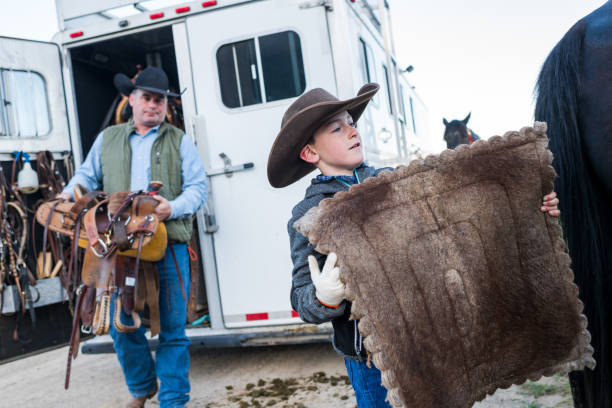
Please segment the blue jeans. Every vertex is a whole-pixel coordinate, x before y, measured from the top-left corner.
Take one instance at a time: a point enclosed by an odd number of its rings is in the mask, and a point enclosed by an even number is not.
[[[153,390],[159,377],[161,383],[158,395],[161,408],[183,408],[189,399],[190,386],[188,376],[190,362],[188,348],[190,342],[185,333],[187,313],[186,306],[170,248],[167,248],[164,259],[156,263],[159,273],[160,292],[159,301],[161,332],[159,336],[155,362],[151,354],[145,334],[145,328],[141,326],[137,331],[129,333],[119,333],[111,325],[110,334],[114,341],[114,347],[125,377],[126,383],[132,396],[143,397]],[[189,258],[186,244],[173,244],[173,248],[175,253],[187,296],[189,292]],[[121,322],[132,324],[132,318],[121,311]],[[113,316],[115,303],[112,301],[111,316]]]
[[[371,362],[371,368],[367,367],[366,362],[360,362],[345,358],[345,363],[350,381],[354,390],[357,402],[358,408],[391,408],[390,404],[385,401],[387,391],[381,382],[381,372]]]

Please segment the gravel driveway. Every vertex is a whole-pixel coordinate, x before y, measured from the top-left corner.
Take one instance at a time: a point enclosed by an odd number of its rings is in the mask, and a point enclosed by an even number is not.
[[[199,350],[192,354],[190,375],[192,388],[190,407],[205,408],[229,407],[244,408],[250,407],[301,408],[356,408],[355,399],[347,378],[343,360],[332,350],[330,344],[309,344],[309,345],[230,349]],[[0,365],[0,389],[2,393],[2,406],[26,408],[55,407],[73,407],[110,408],[121,407],[129,397],[118,362],[113,354],[81,355],[73,362],[70,390],[65,391],[63,387],[67,348],[64,347],[9,363]],[[499,391],[481,403],[477,403],[473,408],[543,408],[548,407],[571,408],[571,397],[566,377],[557,376]],[[152,401],[146,406],[158,407],[157,401]]]

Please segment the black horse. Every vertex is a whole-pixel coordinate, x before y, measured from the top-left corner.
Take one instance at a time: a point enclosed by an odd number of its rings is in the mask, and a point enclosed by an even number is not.
[[[583,303],[597,363],[595,370],[588,369],[569,374],[575,406],[593,408],[612,407],[612,363],[610,341],[612,320],[612,183],[612,0],[576,23],[554,48],[543,65],[536,87],[537,97],[535,119],[547,122],[551,149],[554,155],[553,164],[559,176],[554,187],[560,200],[561,219],[572,260],[572,266]]]
[[[470,144],[479,139],[478,135],[466,126],[471,116],[471,112],[462,120],[453,120],[449,122],[443,117],[443,122],[445,126],[444,139],[446,141],[448,149],[453,149],[461,144]]]

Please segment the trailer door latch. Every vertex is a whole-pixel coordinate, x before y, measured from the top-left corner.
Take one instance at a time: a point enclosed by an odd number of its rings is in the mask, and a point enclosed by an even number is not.
[[[206,172],[208,176],[214,176],[224,174],[228,177],[232,176],[234,172],[245,171],[254,168],[254,162],[249,162],[238,165],[232,165],[231,159],[223,152],[219,154],[224,163],[224,167],[219,169],[208,169]]]
[[[299,4],[299,8],[302,9],[308,9],[318,7],[324,7],[328,11],[333,11],[333,7],[331,1],[327,0],[314,0],[312,1],[305,1]]]

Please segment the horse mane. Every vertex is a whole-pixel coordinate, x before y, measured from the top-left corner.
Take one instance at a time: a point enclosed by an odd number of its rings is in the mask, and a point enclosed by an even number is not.
[[[604,395],[610,391],[601,389],[607,376],[608,356],[607,313],[605,306],[607,288],[604,283],[611,263],[608,252],[612,246],[608,228],[612,217],[604,189],[589,166],[589,161],[581,137],[580,101],[581,93],[581,62],[587,21],[583,18],[573,26],[552,50],[543,65],[534,92],[537,96],[534,119],[547,122],[548,127],[549,147],[554,156],[553,165],[559,177],[555,180],[555,189],[560,199],[561,221],[569,249],[576,282],[580,290],[580,297],[584,303],[590,331],[593,335],[592,343],[594,347],[599,373],[594,380]]]

